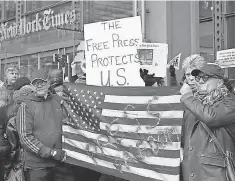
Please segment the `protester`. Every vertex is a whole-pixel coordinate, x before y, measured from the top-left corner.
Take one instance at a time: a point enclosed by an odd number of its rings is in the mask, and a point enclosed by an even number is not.
[[[13,85],[15,82],[17,78],[18,80],[19,76],[19,70],[18,66],[17,66],[13,64],[8,64],[10,65],[6,65],[4,69],[4,77],[5,75],[4,86],[3,84],[0,88],[0,93],[1,95],[5,94],[6,96],[6,102],[7,100],[6,104],[10,104],[12,101],[12,97],[14,89]]]
[[[18,67],[12,64],[7,64],[9,65],[5,65],[4,74],[5,78],[4,83],[0,88],[0,180],[4,180],[3,179],[5,173],[4,169],[5,159],[8,153],[10,148],[8,142],[7,142],[5,133],[6,129],[6,125],[8,120],[7,115],[7,111],[10,104],[12,104],[12,97],[14,89],[13,90],[13,85],[18,77],[19,77],[19,71]]]
[[[64,92],[63,83],[63,71],[59,69],[55,69],[50,71],[48,72],[50,73],[48,73],[51,86],[49,87],[52,89],[50,89],[53,94],[56,94],[60,96],[63,96],[63,90]]]
[[[86,73],[85,68],[86,70],[85,59],[85,42],[83,41],[81,42],[80,42],[77,48],[77,54],[74,59],[74,60],[71,64],[72,69],[72,73],[71,82],[76,83],[86,83]]]
[[[195,55],[191,55],[185,59],[184,60],[182,63],[182,69],[184,74],[185,80],[185,82],[187,82],[193,90],[193,92],[196,91],[196,86],[195,77],[191,75],[192,70],[202,67],[206,62],[204,58],[204,57],[201,56],[197,54],[193,54]]]
[[[29,79],[25,77],[22,77],[17,79],[15,83],[13,85],[14,88],[13,99],[14,102],[8,107],[7,114],[8,124],[7,122],[6,133],[7,139],[10,146],[10,148],[8,158],[6,158],[5,171],[5,180],[10,181],[23,181],[23,171],[22,152],[23,154],[22,148],[20,144],[19,138],[16,126],[16,116],[20,105],[27,97],[31,95],[33,91]]]
[[[65,180],[67,181],[74,180],[73,174],[64,174],[65,169],[62,162],[66,161],[66,153],[62,149],[62,120],[68,115],[64,115],[61,105],[61,99],[59,96],[51,94],[49,90],[50,84],[48,79],[48,75],[44,69],[38,69],[33,72],[31,78],[31,83],[33,87],[33,95],[28,97],[21,105],[18,112],[16,121],[17,125],[17,130],[20,138],[20,142],[23,148],[24,153],[24,168],[26,169],[25,174],[25,181],[37,181],[41,180],[48,181],[54,180],[53,181]]]
[[[208,181],[227,181],[228,172],[226,172],[229,166],[225,155],[222,154],[215,139],[217,139],[224,152],[234,152],[235,148],[235,118],[235,98],[233,93],[232,95],[232,85],[224,78],[224,72],[217,64],[203,64],[198,68],[193,70],[191,74],[195,76],[198,86],[195,93],[194,87],[185,82],[180,91],[182,95],[181,101],[186,108],[184,115],[184,126],[183,130],[184,136],[182,141],[184,152],[184,158],[182,163],[183,181],[193,180]],[[227,157],[232,161],[234,161],[234,154]],[[199,62],[203,62],[203,60],[199,58]],[[210,134],[216,136],[213,138]],[[186,73],[186,77],[189,77]]]

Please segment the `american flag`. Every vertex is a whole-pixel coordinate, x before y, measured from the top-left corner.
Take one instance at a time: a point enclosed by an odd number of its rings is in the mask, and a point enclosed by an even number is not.
[[[180,102],[179,87],[106,87],[90,86],[79,84],[65,83],[66,90],[69,100],[64,102],[64,106],[68,114],[66,123],[63,127],[63,148],[67,153],[67,162],[73,164],[91,169],[103,173],[130,180],[179,181],[180,149],[183,108]]]

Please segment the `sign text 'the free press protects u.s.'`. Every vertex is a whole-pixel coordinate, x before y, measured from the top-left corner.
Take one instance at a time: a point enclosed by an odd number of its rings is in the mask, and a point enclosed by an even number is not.
[[[86,71],[86,85],[109,86],[144,86],[144,82],[140,77],[139,71],[140,67],[136,46],[142,42],[141,25],[140,18],[139,16],[133,17],[114,20],[103,22],[88,24],[84,26],[85,38]]]

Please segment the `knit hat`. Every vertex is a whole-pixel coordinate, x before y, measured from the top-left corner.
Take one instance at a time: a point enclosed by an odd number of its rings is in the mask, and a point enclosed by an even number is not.
[[[22,78],[18,78],[14,84],[13,83],[14,90],[18,90],[22,87],[26,85],[30,85],[30,80],[26,77],[20,77]]]
[[[33,83],[33,81],[38,79],[46,81],[48,80],[48,74],[46,70],[42,68],[40,69],[38,69],[32,72],[32,74],[30,78],[31,83]]]

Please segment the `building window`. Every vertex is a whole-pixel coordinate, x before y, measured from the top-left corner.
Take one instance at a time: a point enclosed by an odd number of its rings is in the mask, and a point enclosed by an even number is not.
[[[212,1],[199,1],[199,17],[200,21],[199,28],[199,34],[200,38],[199,42],[200,48],[200,54],[209,62],[214,62],[213,57],[213,29],[212,12],[213,8],[212,5]]]
[[[41,68],[43,68],[48,72],[54,69],[58,69],[58,64],[55,62],[53,62],[53,56],[51,55],[52,56],[44,57],[40,58],[40,62]]]
[[[16,1],[5,1],[5,19],[15,18],[16,16]]]
[[[213,11],[212,1],[199,1],[199,17],[201,18],[205,18],[212,17],[212,9]]]
[[[34,55],[30,55],[22,56],[20,60],[20,76],[23,77],[30,77],[33,71],[37,69],[38,69],[38,54],[32,54]]]
[[[62,2],[60,1],[26,1],[26,8],[27,6],[26,11],[28,12],[42,8],[46,7],[50,5],[57,4],[58,2]]]

